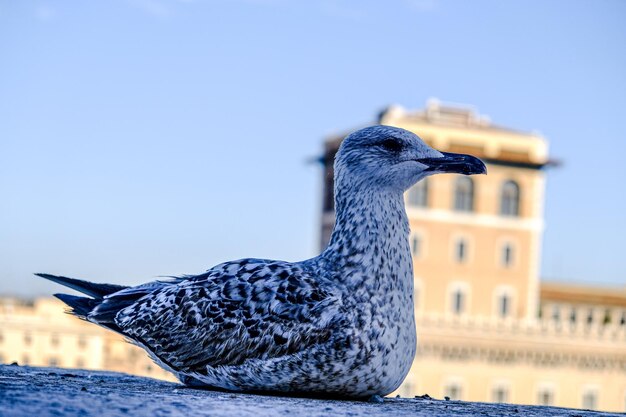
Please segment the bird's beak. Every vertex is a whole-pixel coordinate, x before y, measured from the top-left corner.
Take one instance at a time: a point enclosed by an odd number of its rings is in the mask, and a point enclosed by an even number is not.
[[[471,155],[441,152],[444,157],[418,159],[419,162],[429,167],[425,171],[440,173],[455,173],[467,175],[480,174],[486,174],[487,170],[485,164],[478,158]]]

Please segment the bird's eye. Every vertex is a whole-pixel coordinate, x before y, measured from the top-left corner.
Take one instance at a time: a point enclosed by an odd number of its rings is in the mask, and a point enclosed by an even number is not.
[[[403,148],[403,144],[394,139],[388,138],[390,139],[386,139],[380,143],[380,146],[384,149],[388,151],[395,152],[400,152]]]

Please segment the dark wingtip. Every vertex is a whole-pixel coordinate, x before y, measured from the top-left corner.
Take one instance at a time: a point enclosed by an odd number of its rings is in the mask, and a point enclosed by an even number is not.
[[[82,318],[86,318],[91,311],[97,304],[97,302],[91,298],[75,296],[67,294],[59,293],[54,294],[54,296],[63,302],[71,308],[71,313]]]
[[[75,290],[94,298],[101,299],[105,296],[127,288],[126,286],[111,284],[100,284],[78,279],[44,273],[35,273],[35,275]]]

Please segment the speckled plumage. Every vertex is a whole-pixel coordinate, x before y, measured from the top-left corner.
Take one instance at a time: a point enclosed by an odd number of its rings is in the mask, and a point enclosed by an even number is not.
[[[296,263],[259,259],[245,259],[223,263],[200,275],[180,277],[170,281],[157,281],[136,287],[121,287],[41,274],[47,278],[79,290],[93,298],[58,295],[80,317],[118,332],[146,349],[155,361],[175,374],[184,384],[230,390],[360,398],[388,394],[397,388],[409,371],[416,350],[416,336],[413,308],[413,271],[408,239],[409,228],[404,208],[403,192],[421,178],[437,172],[479,173],[485,166],[468,169],[466,165],[478,164],[476,158],[460,163],[458,159],[445,170],[436,166],[452,158],[425,145],[416,135],[401,129],[384,126],[374,126],[357,131],[343,141],[335,161],[336,224],[328,248],[317,257]]]

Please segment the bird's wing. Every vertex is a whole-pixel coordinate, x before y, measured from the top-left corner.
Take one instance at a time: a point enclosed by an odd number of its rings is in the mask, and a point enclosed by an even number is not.
[[[219,265],[204,274],[186,279],[158,290],[140,299],[117,314],[115,321],[123,332],[147,347],[161,360],[171,366],[184,371],[204,373],[206,366],[237,365],[251,358],[266,359],[292,354],[329,339],[333,325],[338,325],[336,318],[341,308],[341,301],[324,281],[296,264],[274,261],[245,259]]]

